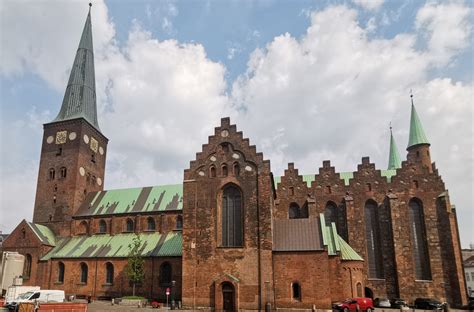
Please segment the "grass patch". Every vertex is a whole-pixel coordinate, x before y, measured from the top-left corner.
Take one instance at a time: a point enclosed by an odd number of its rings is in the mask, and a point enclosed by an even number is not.
[[[125,296],[121,298],[124,299],[134,299],[141,300],[145,299],[145,297],[139,296]]]

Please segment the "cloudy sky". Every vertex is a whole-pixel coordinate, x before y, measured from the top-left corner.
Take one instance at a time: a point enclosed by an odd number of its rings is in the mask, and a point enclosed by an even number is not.
[[[390,121],[393,126],[395,137],[403,158],[408,140],[410,104],[409,93],[412,88],[416,106],[431,144],[432,157],[449,189],[452,202],[457,206],[463,247],[474,242],[474,221],[473,68],[472,1],[359,0],[307,1],[117,1],[94,0],[92,10],[99,123],[104,134],[110,139],[105,187],[109,189],[180,182],[185,168],[223,116],[228,116],[271,162],[273,173],[281,175],[288,162],[294,162],[303,174],[315,173],[325,159],[330,159],[337,171],[355,171],[363,156],[369,156],[379,169],[387,169]],[[70,70],[88,9],[87,1],[41,1],[2,0],[0,4],[0,230],[9,233],[23,217],[31,221],[37,177],[43,123],[50,122],[59,110]]]

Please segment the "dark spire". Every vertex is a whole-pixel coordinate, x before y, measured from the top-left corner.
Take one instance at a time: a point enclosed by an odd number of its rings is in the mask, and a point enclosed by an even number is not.
[[[61,121],[79,118],[83,118],[100,131],[97,118],[97,107],[96,102],[95,79],[93,45],[91,19],[91,3],[89,3],[89,10],[76,55],[71,71],[61,108],[59,113],[53,122]]]

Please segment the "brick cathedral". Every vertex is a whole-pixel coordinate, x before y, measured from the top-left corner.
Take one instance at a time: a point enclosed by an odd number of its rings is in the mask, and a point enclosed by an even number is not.
[[[220,310],[261,309],[268,304],[273,308],[331,308],[331,302],[359,296],[401,298],[412,302],[417,297],[434,297],[459,306],[467,301],[455,207],[450,202],[448,192],[430,156],[430,146],[412,102],[410,132],[406,158],[402,162],[392,134],[390,138],[389,163],[387,170],[379,170],[365,156],[354,172],[337,172],[329,161],[324,161],[316,174],[301,175],[291,162],[282,177],[273,177],[270,164],[229,120],[225,117],[185,171],[183,184],[108,190],[103,190],[108,139],[100,130],[97,116],[91,18],[90,8],[58,116],[44,127],[33,222],[23,220],[3,243],[4,250],[17,251],[25,255],[24,283],[47,289],[63,289],[66,293],[80,297],[108,298],[131,294],[131,286],[125,272],[130,243],[137,232],[143,242],[141,253],[145,260],[145,279],[137,291],[148,298],[164,298],[166,288],[173,286],[175,297],[187,307]]]

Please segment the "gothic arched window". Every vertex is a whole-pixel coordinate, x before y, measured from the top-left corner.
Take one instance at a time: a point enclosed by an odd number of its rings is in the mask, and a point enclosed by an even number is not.
[[[108,262],[106,264],[106,284],[113,284],[114,274],[114,268],[112,263]]]
[[[233,165],[233,175],[235,176],[239,176],[240,174],[240,167],[238,163],[236,161]]]
[[[99,233],[106,233],[107,229],[107,225],[105,221],[104,220],[100,220],[99,223]]]
[[[30,278],[31,274],[32,261],[32,257],[30,254],[26,254],[25,256],[25,260],[23,274],[23,278],[27,279]]]
[[[228,169],[226,164],[223,164],[221,168],[222,172],[222,176],[225,177],[229,176],[228,175]]]
[[[88,279],[88,267],[86,263],[82,262],[80,265],[81,274],[80,277],[80,282],[86,284]]]
[[[213,178],[216,177],[216,170],[215,166],[210,166],[209,171],[210,178],[211,177]]]
[[[133,220],[129,218],[128,220],[127,218],[126,225],[126,232],[133,232],[134,230],[134,224]]]
[[[418,280],[431,280],[431,274],[427,242],[426,233],[423,210],[422,202],[417,199],[411,199],[409,203],[409,214],[410,228],[413,247],[413,251],[415,270],[415,278]]]
[[[324,214],[326,225],[331,225],[332,222],[336,223],[337,226],[338,213],[337,215],[337,207],[335,203],[331,201],[328,201],[325,208]]]
[[[291,203],[289,207],[289,219],[296,219],[300,217],[300,211],[298,204],[295,203]]]
[[[78,233],[79,234],[88,234],[89,226],[88,228],[88,223],[86,221],[82,221],[79,226]]]
[[[228,185],[223,189],[222,206],[222,246],[228,247],[243,246],[243,216],[242,197],[240,189],[233,185]]]
[[[59,262],[58,265],[58,273],[57,282],[60,283],[64,283],[65,266],[63,262]]]
[[[160,285],[163,286],[167,286],[171,284],[172,280],[172,268],[170,263],[166,262],[164,262],[160,267]]]
[[[147,220],[147,230],[150,231],[154,231],[156,228],[155,222],[153,218],[152,217],[148,217]]]
[[[368,200],[365,205],[365,222],[366,236],[367,252],[368,274],[369,278],[384,278],[383,271],[383,260],[380,236],[380,232],[378,218],[377,205],[373,200]]]
[[[297,282],[293,282],[292,285],[292,298],[295,300],[301,301],[301,287],[299,283]]]

